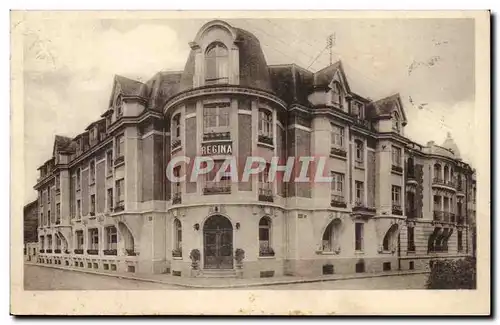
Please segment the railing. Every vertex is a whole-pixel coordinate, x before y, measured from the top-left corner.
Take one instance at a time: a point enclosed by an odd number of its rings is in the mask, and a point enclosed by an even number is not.
[[[366,212],[371,213],[375,213],[376,211],[376,209],[372,207],[367,207],[364,203],[364,202],[356,200],[353,208],[352,209],[353,211]]]
[[[448,186],[454,188],[457,186],[453,180],[445,180],[439,177],[435,177],[434,179],[433,177],[433,185],[441,185]]]
[[[338,195],[332,194],[331,197],[331,204],[330,202],[331,207],[347,208],[346,204],[345,199],[342,195]]]
[[[75,249],[74,252],[76,254],[83,254],[84,250],[82,249]]]
[[[258,138],[258,142],[267,144],[272,146],[273,144],[273,138],[269,136],[265,135],[259,135]]]
[[[173,150],[179,148],[181,145],[181,140],[179,139],[174,139],[171,144],[171,149]]]
[[[136,256],[137,254],[134,249],[126,249],[126,252],[127,256]]]
[[[273,193],[272,189],[268,188],[260,187],[259,190],[258,200],[261,201],[268,202],[272,202],[274,201],[273,197]]]
[[[230,132],[207,132],[203,134],[203,141],[218,140],[229,140],[230,138]]]
[[[52,253],[52,249],[48,249],[47,248],[46,253]]]
[[[392,214],[395,215],[403,215],[401,206],[393,203],[392,208]]]
[[[103,251],[103,255],[115,255],[116,257],[117,253],[117,249],[106,249],[104,250]]]
[[[124,211],[124,202],[122,201],[118,201],[116,205],[113,210],[115,211],[113,212],[117,212]]]
[[[174,249],[172,252],[172,256],[175,257],[182,257],[182,250],[178,248]]]
[[[355,167],[358,168],[364,168],[364,161],[362,160],[357,160],[356,158],[355,163]]]
[[[330,152],[331,156],[332,155],[343,157],[346,157],[347,155],[346,150],[344,148],[338,147],[331,147]]]
[[[40,249],[39,252],[40,253],[45,253],[45,250],[44,249]]]
[[[55,248],[54,253],[59,254],[61,253],[61,249],[56,249]]]
[[[181,193],[179,192],[175,193],[174,192],[172,199],[172,204],[181,204],[182,202]]]
[[[124,162],[124,156],[122,155],[118,157],[117,157],[114,162],[114,166],[118,165]]]
[[[225,182],[208,182],[206,183],[204,189],[203,187],[203,192],[205,195],[216,194],[226,194],[231,193],[231,185],[227,181]]]
[[[436,221],[451,222],[455,222],[455,214],[451,212],[446,211],[434,210],[433,213],[433,220]]]
[[[402,173],[403,171],[403,170],[402,166],[396,165],[393,164],[391,170],[398,173]]]
[[[98,249],[88,249],[87,252],[87,254],[92,255],[98,255]]]

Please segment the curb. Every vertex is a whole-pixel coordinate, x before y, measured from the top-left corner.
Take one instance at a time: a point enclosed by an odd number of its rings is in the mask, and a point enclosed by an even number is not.
[[[147,282],[188,288],[207,289],[217,289],[258,287],[278,285],[310,283],[320,282],[339,281],[357,279],[361,279],[396,276],[413,275],[426,274],[430,272],[425,270],[417,271],[383,274],[385,273],[378,273],[358,275],[347,275],[341,278],[323,278],[301,279],[279,280],[272,282],[249,283],[220,285],[208,285],[186,284],[164,280],[159,280],[126,275],[120,274],[116,274],[78,269],[41,264],[25,262],[25,265],[44,267],[68,271],[73,271],[90,274],[113,277],[123,279]]]

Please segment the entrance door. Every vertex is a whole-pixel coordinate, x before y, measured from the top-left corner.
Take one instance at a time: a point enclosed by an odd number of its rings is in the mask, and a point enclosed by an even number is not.
[[[209,218],[205,223],[203,231],[204,237],[204,269],[233,269],[233,231],[231,223],[228,219],[223,216],[217,215]]]

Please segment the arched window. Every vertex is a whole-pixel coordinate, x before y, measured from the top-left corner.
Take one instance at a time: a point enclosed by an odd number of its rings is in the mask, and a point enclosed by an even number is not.
[[[174,221],[174,251],[176,251],[180,254],[182,254],[182,226],[180,221],[176,218]]]
[[[342,103],[342,99],[341,94],[342,94],[340,85],[338,82],[334,82],[332,86],[332,91],[331,89],[332,95],[332,103],[339,105]]]
[[[395,110],[392,114],[392,127],[393,131],[398,132],[398,134],[400,130],[399,123],[399,115]]]
[[[117,118],[121,117],[123,114],[122,98],[121,95],[118,95],[116,99],[115,105],[116,117]]]
[[[336,219],[331,222],[328,225],[325,230],[323,234],[322,241],[322,248],[323,252],[334,252],[339,253],[340,248],[338,244],[340,221],[339,219]]]
[[[222,43],[216,42],[210,45],[207,50],[205,54],[205,85],[215,84],[228,83],[228,50]]]
[[[441,170],[441,165],[439,164],[435,164],[434,167],[434,180],[440,180],[442,179]]]
[[[270,238],[271,234],[271,221],[268,217],[264,217],[260,219],[259,224],[259,256],[273,256],[274,252],[271,246]]]
[[[398,227],[398,225],[394,224],[389,228],[389,229],[384,237],[383,242],[383,250],[386,251],[391,251],[396,248],[394,246],[395,238],[397,233]]]

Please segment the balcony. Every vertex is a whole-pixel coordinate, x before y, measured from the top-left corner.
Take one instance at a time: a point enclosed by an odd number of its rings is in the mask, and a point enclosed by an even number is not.
[[[112,255],[116,256],[117,254],[117,249],[105,249],[107,250],[103,250],[103,255]]]
[[[124,163],[124,157],[123,155],[118,157],[117,157],[114,162],[114,166],[120,165],[120,164]]]
[[[273,193],[271,189],[265,188],[259,188],[259,192],[258,199],[260,201],[268,202],[272,202],[274,201],[273,197]]]
[[[456,191],[456,184],[451,180],[445,180],[439,177],[435,177],[432,182],[432,186],[435,186]]]
[[[177,248],[173,250],[172,251],[172,257],[181,258],[182,256],[182,250],[178,248]]]
[[[39,252],[40,253],[45,253],[45,250],[44,249],[40,249]]]
[[[50,253],[48,254],[52,253],[52,249],[48,249],[47,248],[46,253]]]
[[[446,211],[434,210],[433,213],[433,219],[434,221],[445,222],[450,222],[454,223],[455,221],[455,214],[451,212]]]
[[[456,187],[457,191],[457,195],[460,196],[465,196],[465,186],[464,186],[460,183],[458,183]]]
[[[211,141],[226,140],[230,140],[230,132],[208,132],[203,134],[203,141]],[[272,139],[271,141],[271,146],[272,144]],[[259,140],[260,142],[260,137]]]
[[[176,150],[176,149],[181,147],[181,141],[178,137],[178,139],[174,139],[171,144],[171,150]]]
[[[402,209],[400,205],[396,204],[393,203],[392,206],[392,214],[394,215],[398,215],[402,216],[403,214]]]
[[[360,214],[372,215],[376,213],[376,209],[372,207],[367,207],[364,202],[358,201],[356,201],[352,209],[353,212],[356,212]]]
[[[354,119],[354,124],[370,130],[372,129],[370,121],[361,119],[356,117]]]
[[[355,167],[360,169],[364,169],[364,162],[365,161],[356,159],[355,162]]]
[[[272,136],[264,135],[259,135],[258,137],[258,141],[259,143],[263,143],[268,145],[273,146],[273,140]]]
[[[119,212],[124,211],[124,203],[125,202],[121,201],[117,203],[113,210],[115,212]]]
[[[56,254],[61,254],[61,249],[55,249],[54,252]]]
[[[229,185],[217,185],[209,184],[211,185],[206,185],[203,189],[203,194],[207,195],[226,194],[230,194],[231,192],[231,186]]]
[[[87,252],[88,255],[98,255],[98,249],[88,249]]]
[[[172,204],[180,204],[182,203],[181,194],[181,193],[177,192],[179,193],[174,193],[172,197]]]
[[[74,252],[76,254],[83,254],[84,250],[82,249],[75,249]]]
[[[129,256],[137,256],[137,254],[134,249],[126,249],[126,255]]]
[[[344,197],[340,195],[331,195],[331,201],[330,203],[331,207],[344,208],[348,207],[347,206]]]
[[[403,170],[402,166],[396,165],[393,164],[391,168],[391,171],[399,174],[402,174]]]
[[[346,150],[344,148],[336,147],[332,147],[330,150],[330,155],[335,156],[346,157],[347,155]]]

